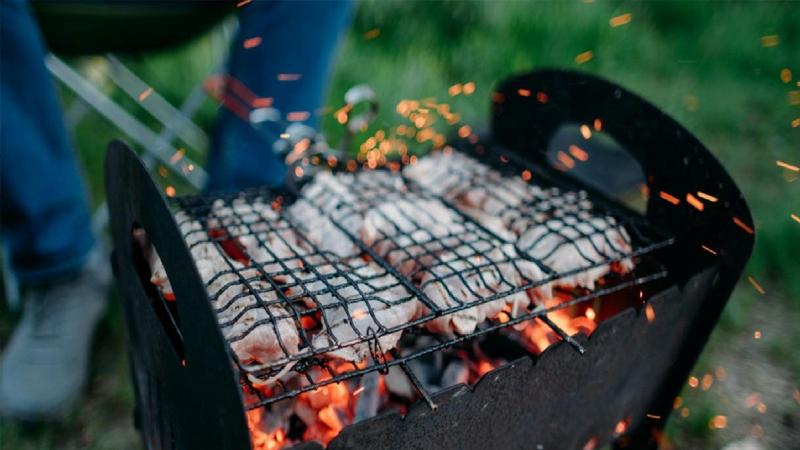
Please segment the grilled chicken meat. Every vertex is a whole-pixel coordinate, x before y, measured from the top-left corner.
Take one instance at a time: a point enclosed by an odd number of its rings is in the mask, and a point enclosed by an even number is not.
[[[557,284],[570,287],[579,286],[593,289],[596,280],[613,270],[609,261],[615,260],[620,263],[613,266],[625,273],[634,267],[628,255],[632,249],[630,237],[624,227],[617,225],[613,218],[592,215],[592,206],[585,191],[562,192],[557,188],[544,189],[524,182],[521,178],[503,176],[498,172],[461,153],[452,151],[438,153],[422,159],[417,164],[404,168],[404,174],[422,187],[453,202],[459,210],[481,222],[488,229],[509,242],[516,242],[517,250],[538,261],[559,273],[582,271],[556,280]]]

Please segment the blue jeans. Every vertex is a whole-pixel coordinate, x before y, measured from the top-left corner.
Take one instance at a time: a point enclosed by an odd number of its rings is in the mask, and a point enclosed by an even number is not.
[[[33,18],[22,0],[0,2],[0,56],[0,228],[14,273],[23,284],[35,284],[76,273],[94,245],[88,204],[80,172],[63,123],[53,81],[44,67],[45,47]],[[307,111],[311,114],[305,122],[313,126],[322,97],[336,43],[350,16],[351,2],[318,2],[277,0],[269,2],[254,1],[241,9],[239,36],[233,41],[228,74],[243,83],[259,97],[270,97],[280,112]],[[283,181],[285,167],[272,152],[272,142],[229,111],[222,110],[214,134],[208,163],[209,189],[238,189],[254,185],[277,184]],[[260,45],[246,49],[242,42],[253,37],[261,37]],[[299,80],[278,80],[278,74],[300,74]],[[276,139],[281,130],[273,129],[271,133]]]

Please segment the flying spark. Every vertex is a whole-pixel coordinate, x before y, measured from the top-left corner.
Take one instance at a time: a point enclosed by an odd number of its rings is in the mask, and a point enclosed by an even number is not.
[[[463,88],[462,84],[458,83],[453,85],[448,88],[448,94],[451,96],[456,96],[462,93],[463,89]]]
[[[521,176],[524,181],[530,181],[532,177],[532,175],[531,171],[526,169],[525,171],[524,169]]]
[[[779,43],[779,39],[778,35],[765,35],[767,36],[762,36],[760,39],[762,47],[766,48],[770,47],[774,47],[778,45]]]
[[[659,193],[659,197],[664,200],[675,205],[681,204],[680,203],[680,199],[664,191],[660,191]]]
[[[747,278],[750,284],[762,295],[764,295],[765,291],[761,285],[756,281],[754,277],[750,276],[747,277]]]
[[[311,114],[307,111],[292,111],[294,112],[289,112],[286,117],[288,118],[286,119],[293,122],[298,121],[303,121],[309,118]]]
[[[531,92],[529,89],[525,89],[521,88],[517,90],[518,95],[519,95],[523,97],[529,97],[531,96]]]
[[[249,49],[257,47],[261,44],[263,38],[259,37],[253,37],[247,39],[243,41],[243,46],[245,49]]]
[[[777,160],[776,163],[777,166],[796,172],[800,172],[800,167],[790,164],[780,160]]]
[[[302,74],[296,73],[280,73],[282,74],[278,74],[277,79],[280,81],[294,81],[299,80],[302,76]]]
[[[793,213],[789,215],[793,220],[799,223],[800,223],[800,216],[797,215]]]
[[[143,91],[139,94],[138,99],[141,102],[148,98],[154,91],[152,87],[149,87]]]
[[[701,248],[711,254],[716,256],[717,254],[717,252],[711,248],[705,245],[701,244]]]
[[[613,17],[609,20],[609,25],[613,28],[625,25],[630,23],[632,17],[632,13],[626,13],[621,15]]]
[[[575,62],[578,64],[583,64],[593,59],[593,52],[590,50],[581,53],[575,57]]]
[[[795,118],[797,119],[793,119],[791,123],[792,128],[795,128],[800,127],[800,118]]]
[[[699,211],[703,211],[704,209],[704,204],[695,197],[690,193],[686,193],[686,201],[693,207]]]
[[[792,79],[792,74],[791,70],[787,68],[783,68],[780,72],[780,77],[783,83],[790,83]]]
[[[718,201],[718,198],[703,192],[699,191],[698,190],[697,195],[697,196],[703,199],[713,203]]]
[[[176,191],[174,187],[170,185],[165,188],[165,192],[168,197],[173,197],[176,195]]]
[[[721,415],[717,415],[711,419],[709,423],[709,427],[712,429],[722,429],[726,428],[727,424],[727,420],[726,416]]]
[[[474,93],[476,89],[476,84],[473,82],[468,82],[463,85],[463,91],[464,95],[470,95]]]
[[[754,234],[754,230],[740,219],[738,217],[734,216],[733,216],[732,220],[736,225],[749,234]]]
[[[548,95],[544,92],[541,91],[537,92],[536,97],[537,101],[542,104],[546,104],[548,101]]]
[[[648,322],[651,323],[655,320],[656,316],[656,314],[652,305],[648,303],[645,307],[645,314]]]
[[[238,2],[236,6],[240,8],[252,2],[252,0],[242,0]]]
[[[754,333],[754,339],[758,340],[761,339],[762,335],[761,331],[759,330],[755,330]]]
[[[580,134],[581,134],[583,138],[587,140],[591,138],[592,134],[591,129],[586,124],[580,126]]]

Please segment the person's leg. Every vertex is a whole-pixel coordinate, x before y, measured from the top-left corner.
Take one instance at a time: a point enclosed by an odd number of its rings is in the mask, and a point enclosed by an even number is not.
[[[2,17],[0,58],[0,146],[2,153],[0,160],[0,217],[4,242],[10,254],[14,272],[22,284],[33,284],[77,273],[94,244],[88,207],[80,174],[67,136],[53,82],[44,65],[45,50],[37,28],[23,1],[1,1]]]
[[[61,417],[77,397],[86,379],[91,335],[104,309],[109,277],[106,263],[96,250],[91,228],[88,206],[79,170],[68,141],[53,83],[44,66],[45,51],[38,31],[25,3],[20,0],[2,0],[0,4],[0,227],[6,248],[10,253],[12,269],[23,284],[24,313],[0,359],[0,413],[17,418],[33,420]]]
[[[267,2],[255,1],[243,7],[240,13],[240,32],[234,41],[230,59],[229,75],[241,82],[259,97],[272,98],[274,107],[280,111],[284,120],[291,113],[302,118],[307,112],[308,118],[301,121],[315,127],[318,112],[328,79],[332,58],[343,30],[349,22],[352,4],[348,1],[294,1],[280,0]],[[219,117],[207,169],[209,173],[209,190],[236,189],[257,185],[276,185],[284,181],[285,165],[272,153],[272,143],[283,130],[276,127],[270,130],[271,140],[253,129],[250,125],[227,110],[223,110]],[[253,38],[261,38],[255,46]]]

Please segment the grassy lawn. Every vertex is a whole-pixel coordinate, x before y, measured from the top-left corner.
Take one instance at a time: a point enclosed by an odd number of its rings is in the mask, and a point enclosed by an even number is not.
[[[399,100],[433,98],[447,103],[474,129],[486,124],[491,86],[508,75],[540,67],[560,67],[584,70],[618,82],[657,104],[696,134],[729,169],[750,204],[756,224],[757,244],[745,274],[757,280],[767,292],[762,296],[746,280],[739,284],[694,374],[701,382],[698,388],[687,387],[668,431],[672,448],[717,448],[750,436],[766,448],[788,448],[800,440],[800,354],[794,347],[800,340],[800,277],[800,240],[800,225],[789,217],[800,212],[800,182],[797,174],[776,166],[776,159],[800,165],[800,126],[791,127],[800,115],[800,3],[599,2],[386,2],[363,1],[342,47],[326,106],[331,113],[343,104],[343,93],[353,84],[368,83],[377,91],[383,108],[376,123],[355,142],[406,121],[394,110]],[[132,395],[128,382],[119,308],[115,306],[103,326],[94,361],[92,386],[86,400],[65,425],[25,428],[10,424],[0,424],[0,449],[76,448],[141,448],[130,422]],[[184,46],[159,53],[125,57],[130,67],[175,105],[212,70],[221,45],[218,32]],[[106,143],[120,133],[92,112],[75,129],[75,138],[95,203],[102,200],[102,157]],[[95,59],[73,61],[86,72],[94,74],[97,85],[109,88]],[[208,100],[197,119],[205,129],[211,129],[217,106]],[[338,142],[340,127],[329,112],[323,119],[323,128],[332,142]],[[471,95],[448,96],[450,85],[474,81],[477,90]],[[14,315],[3,309],[0,318],[0,341],[5,341],[13,326]],[[120,92],[112,95],[149,124],[149,118]],[[708,422],[720,414],[729,420],[724,429],[711,429]],[[630,12],[630,23],[611,28],[610,19]],[[591,50],[591,60],[578,64],[575,56]],[[73,100],[69,92],[63,92],[66,104]],[[163,184],[176,182],[167,176]]]

